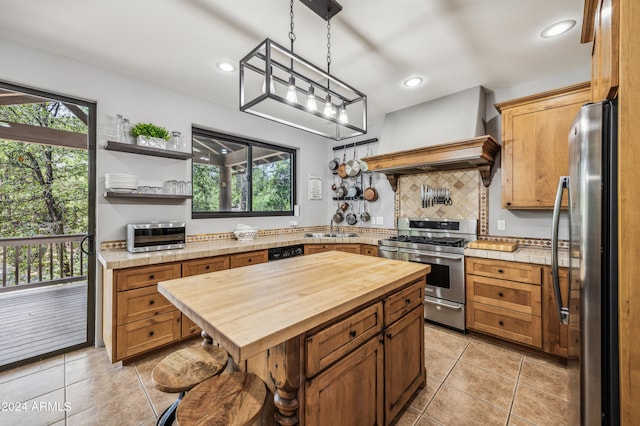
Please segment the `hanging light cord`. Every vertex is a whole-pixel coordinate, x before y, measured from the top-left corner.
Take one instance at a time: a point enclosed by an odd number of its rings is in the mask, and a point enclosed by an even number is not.
[[[291,0],[290,3],[290,31],[288,35],[289,39],[290,39],[291,53],[295,52],[294,51],[294,42],[296,38],[294,31],[294,21],[293,0]],[[291,68],[293,71],[293,58],[291,58]]]
[[[330,34],[331,26],[331,19],[329,15],[329,11],[327,11],[327,74],[331,75],[330,74],[331,54],[331,32]],[[327,83],[327,88],[329,91],[330,85],[330,81],[328,78]]]

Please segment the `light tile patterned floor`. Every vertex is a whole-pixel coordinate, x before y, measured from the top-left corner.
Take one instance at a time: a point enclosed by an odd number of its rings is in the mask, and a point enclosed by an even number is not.
[[[493,343],[480,337],[459,334],[431,325],[425,325],[427,384],[425,389],[419,390],[396,422],[396,426],[456,425],[556,425],[564,423],[564,399],[566,395],[566,369],[560,364]],[[150,378],[151,370],[161,358],[180,347],[200,342],[196,340],[189,343],[167,349],[127,366],[109,363],[104,348],[89,348],[0,373],[0,403],[15,404],[0,406],[0,425],[150,425],[154,425],[158,415],[175,400],[177,394],[166,394],[155,389]]]

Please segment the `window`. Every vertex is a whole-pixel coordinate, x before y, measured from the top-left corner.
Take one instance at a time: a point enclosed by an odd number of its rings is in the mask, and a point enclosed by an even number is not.
[[[192,128],[193,161],[192,176],[193,199],[192,204],[192,218],[260,216],[284,216],[293,215],[293,207],[295,203],[295,150],[265,143],[197,128]]]

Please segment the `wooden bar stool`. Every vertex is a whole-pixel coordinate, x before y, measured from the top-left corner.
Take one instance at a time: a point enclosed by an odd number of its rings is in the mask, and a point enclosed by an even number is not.
[[[157,389],[164,392],[180,393],[178,399],[164,411],[158,420],[157,425],[162,426],[172,424],[175,418],[176,409],[184,397],[186,392],[205,380],[221,373],[224,369],[228,360],[228,354],[224,348],[208,344],[205,337],[205,341],[201,347],[192,347],[181,349],[163,358],[155,367],[152,372],[152,379]]]
[[[206,380],[196,386],[187,393],[178,407],[177,412],[177,423],[184,426],[199,425],[223,425],[246,426],[259,424],[266,397],[266,385],[260,378],[253,374],[240,372],[232,372],[219,375]]]

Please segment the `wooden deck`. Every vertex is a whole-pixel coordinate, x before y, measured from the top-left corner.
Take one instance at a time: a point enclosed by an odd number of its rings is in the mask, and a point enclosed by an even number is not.
[[[87,335],[87,281],[65,284],[0,293],[0,366],[86,342]]]

